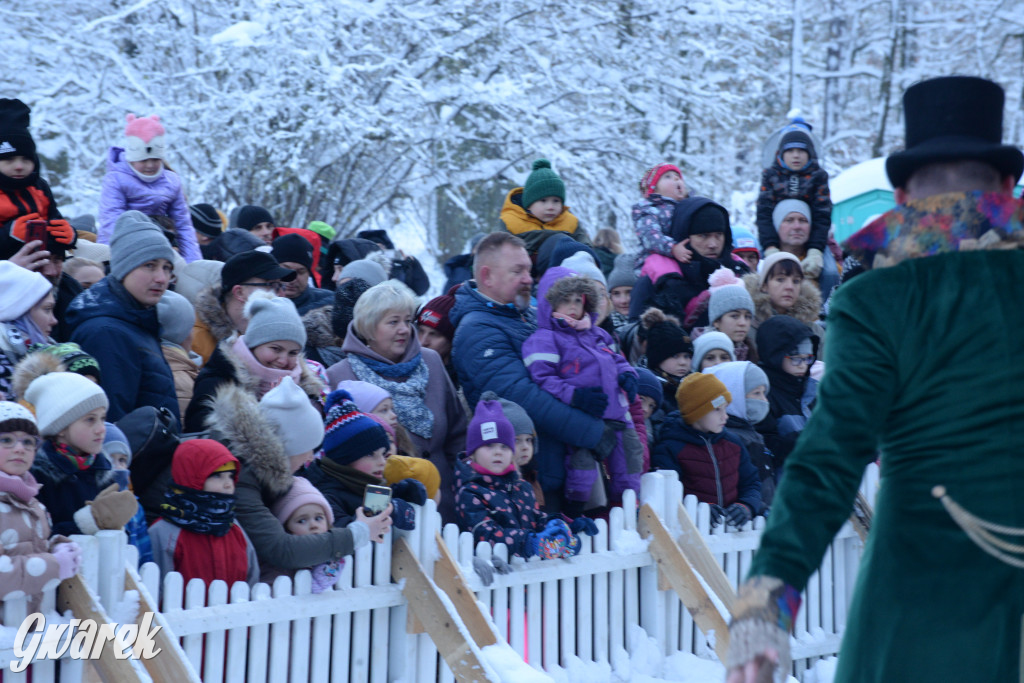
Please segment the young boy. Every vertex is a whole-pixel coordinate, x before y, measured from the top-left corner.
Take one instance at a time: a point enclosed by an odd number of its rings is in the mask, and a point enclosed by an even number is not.
[[[636,394],[637,384],[636,372],[622,355],[615,352],[612,337],[595,323],[600,293],[592,280],[564,267],[554,267],[545,272],[538,287],[538,328],[522,345],[523,359],[533,381],[546,391],[565,403],[602,419],[615,435],[602,441],[593,449],[574,448],[565,457],[566,479],[564,513],[573,519],[581,516],[597,480],[599,463],[609,479],[609,496],[617,500],[628,487],[639,493],[639,479],[642,472],[643,450],[628,409]]]
[[[589,237],[576,218],[564,204],[566,195],[564,181],[551,169],[551,163],[544,158],[533,161],[532,170],[523,187],[513,188],[506,197],[499,217],[506,231],[523,239],[532,260],[536,261],[541,245],[549,238],[556,234],[563,233],[584,244],[590,244]]]
[[[0,259],[9,259],[29,241],[29,221],[38,220],[44,221],[46,238],[38,248],[62,253],[75,245],[76,234],[70,223],[61,216],[48,183],[39,174],[40,165],[34,141],[29,131],[30,119],[30,108],[19,100],[2,98],[0,102]]]
[[[181,573],[186,584],[193,578],[199,578],[208,583],[220,579],[231,585],[238,581],[245,581],[252,587],[259,579],[260,569],[255,551],[248,537],[235,519],[235,489],[240,467],[238,459],[223,445],[211,439],[194,439],[182,443],[175,451],[171,467],[172,482],[165,494],[165,500],[161,507],[161,518],[151,526],[149,531],[155,560],[163,575],[170,571]]]
[[[467,457],[456,462],[457,480],[456,508],[461,528],[472,532],[475,542],[506,543],[510,554],[526,558],[538,556],[544,559],[563,558],[578,554],[581,542],[561,518],[545,516],[539,509],[531,486],[520,477],[514,462],[515,432],[493,393],[487,392],[478,404],[466,434]],[[572,523],[577,530],[596,529],[591,520],[581,517]]]
[[[763,171],[757,206],[756,220],[760,245],[765,258],[779,250],[780,242],[772,217],[775,206],[784,199],[799,199],[810,205],[812,212],[811,232],[807,244],[807,254],[802,264],[804,273],[811,278],[816,278],[824,265],[823,253],[827,246],[831,217],[832,205],[828,183],[828,173],[819,166],[810,132],[813,127],[801,118],[795,118],[783,131],[774,163]]]
[[[690,339],[683,330],[677,318],[666,314],[658,308],[649,308],[641,317],[641,324],[646,332],[646,367],[654,373],[663,384],[664,400],[668,405],[674,405],[676,390],[680,382],[691,370],[693,347]]]
[[[676,395],[679,412],[667,417],[655,450],[654,463],[657,468],[676,470],[679,474],[686,494],[695,494],[700,501],[710,504],[712,525],[716,526],[724,520],[739,529],[762,508],[760,478],[744,447],[727,436],[723,431],[728,419],[727,408],[733,397],[720,380],[709,374],[694,373],[683,380]]]
[[[273,504],[271,511],[289,534],[302,536],[327,532],[334,525],[334,516],[330,505],[326,499],[308,480],[301,477],[294,477],[291,489]],[[335,585],[339,578],[344,559],[319,564],[310,568],[312,576],[312,592],[317,594],[329,589]],[[271,583],[281,571],[270,577],[265,571],[261,576],[261,581]],[[294,576],[294,571],[289,575]]]

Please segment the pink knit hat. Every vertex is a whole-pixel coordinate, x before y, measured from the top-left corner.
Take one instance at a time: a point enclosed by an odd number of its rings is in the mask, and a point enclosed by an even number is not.
[[[304,505],[311,504],[319,505],[324,511],[329,527],[334,525],[334,516],[330,505],[321,492],[308,480],[302,477],[294,477],[292,486],[289,491],[272,505],[271,511],[284,526],[295,511]]]
[[[341,380],[334,389],[342,389],[348,392],[359,411],[365,413],[371,413],[384,400],[391,397],[390,393],[386,390],[368,382],[353,380]]]
[[[165,139],[165,130],[157,114],[148,117],[138,118],[133,114],[128,114],[125,130],[125,159],[129,162],[141,161],[152,158],[164,159],[166,150]]]
[[[652,193],[661,177],[665,172],[674,171],[683,177],[682,171],[675,165],[667,163],[661,163],[646,170],[641,179],[639,184],[642,195],[646,197]]]

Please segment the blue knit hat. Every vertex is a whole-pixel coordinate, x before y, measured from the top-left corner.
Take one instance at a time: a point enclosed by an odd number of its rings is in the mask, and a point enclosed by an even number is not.
[[[478,448],[493,443],[500,443],[506,445],[514,451],[516,433],[511,423],[505,415],[499,401],[489,399],[479,401],[466,433],[466,453],[472,455]]]
[[[380,448],[388,449],[390,444],[385,430],[376,421],[366,414],[359,412],[349,393],[343,390],[337,390],[328,395],[326,403],[325,432],[323,444],[324,456],[338,464],[348,465],[365,456],[371,455]]]
[[[660,404],[663,399],[663,392],[662,383],[654,373],[647,368],[635,367],[637,373],[639,382],[637,392],[641,396],[646,396],[655,400]]]
[[[117,454],[124,454],[128,456],[128,462],[130,465],[133,454],[128,439],[122,430],[113,423],[105,422],[106,432],[103,444],[102,452],[109,460],[113,461],[113,456]]]

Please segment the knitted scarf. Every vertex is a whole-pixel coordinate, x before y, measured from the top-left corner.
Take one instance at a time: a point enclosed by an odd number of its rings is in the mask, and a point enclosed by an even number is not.
[[[429,371],[420,353],[410,360],[400,364],[389,364],[352,353],[348,358],[350,367],[359,381],[364,381],[386,390],[392,396],[394,408],[400,423],[410,431],[425,439],[432,439],[434,417],[425,402]],[[405,381],[395,381],[389,378],[406,376]]]
[[[87,469],[92,466],[96,458],[96,454],[89,454],[81,452],[69,445],[56,442],[54,442],[54,446],[57,453],[65,457],[81,471]]]
[[[160,505],[161,517],[179,527],[197,533],[220,537],[225,535],[231,530],[235,516],[235,495],[202,491],[177,486],[172,484],[165,493],[165,501]]]
[[[323,472],[340,483],[351,493],[362,496],[367,485],[386,485],[385,481],[363,472],[351,466],[338,464],[329,458],[325,457],[318,461]]]
[[[7,493],[24,502],[27,503],[36,497],[41,487],[36,481],[29,471],[19,476],[14,476],[0,471],[0,493]]]

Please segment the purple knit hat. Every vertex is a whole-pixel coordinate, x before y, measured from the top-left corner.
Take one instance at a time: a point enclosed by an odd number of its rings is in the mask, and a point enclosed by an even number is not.
[[[493,443],[499,443],[507,445],[510,449],[515,450],[515,431],[511,423],[505,416],[497,396],[492,392],[486,392],[476,406],[475,412],[466,433],[466,453],[470,455],[480,447]]]
[[[390,393],[386,390],[368,382],[353,380],[341,380],[334,389],[347,391],[360,412],[370,413],[384,400],[391,397]]]

